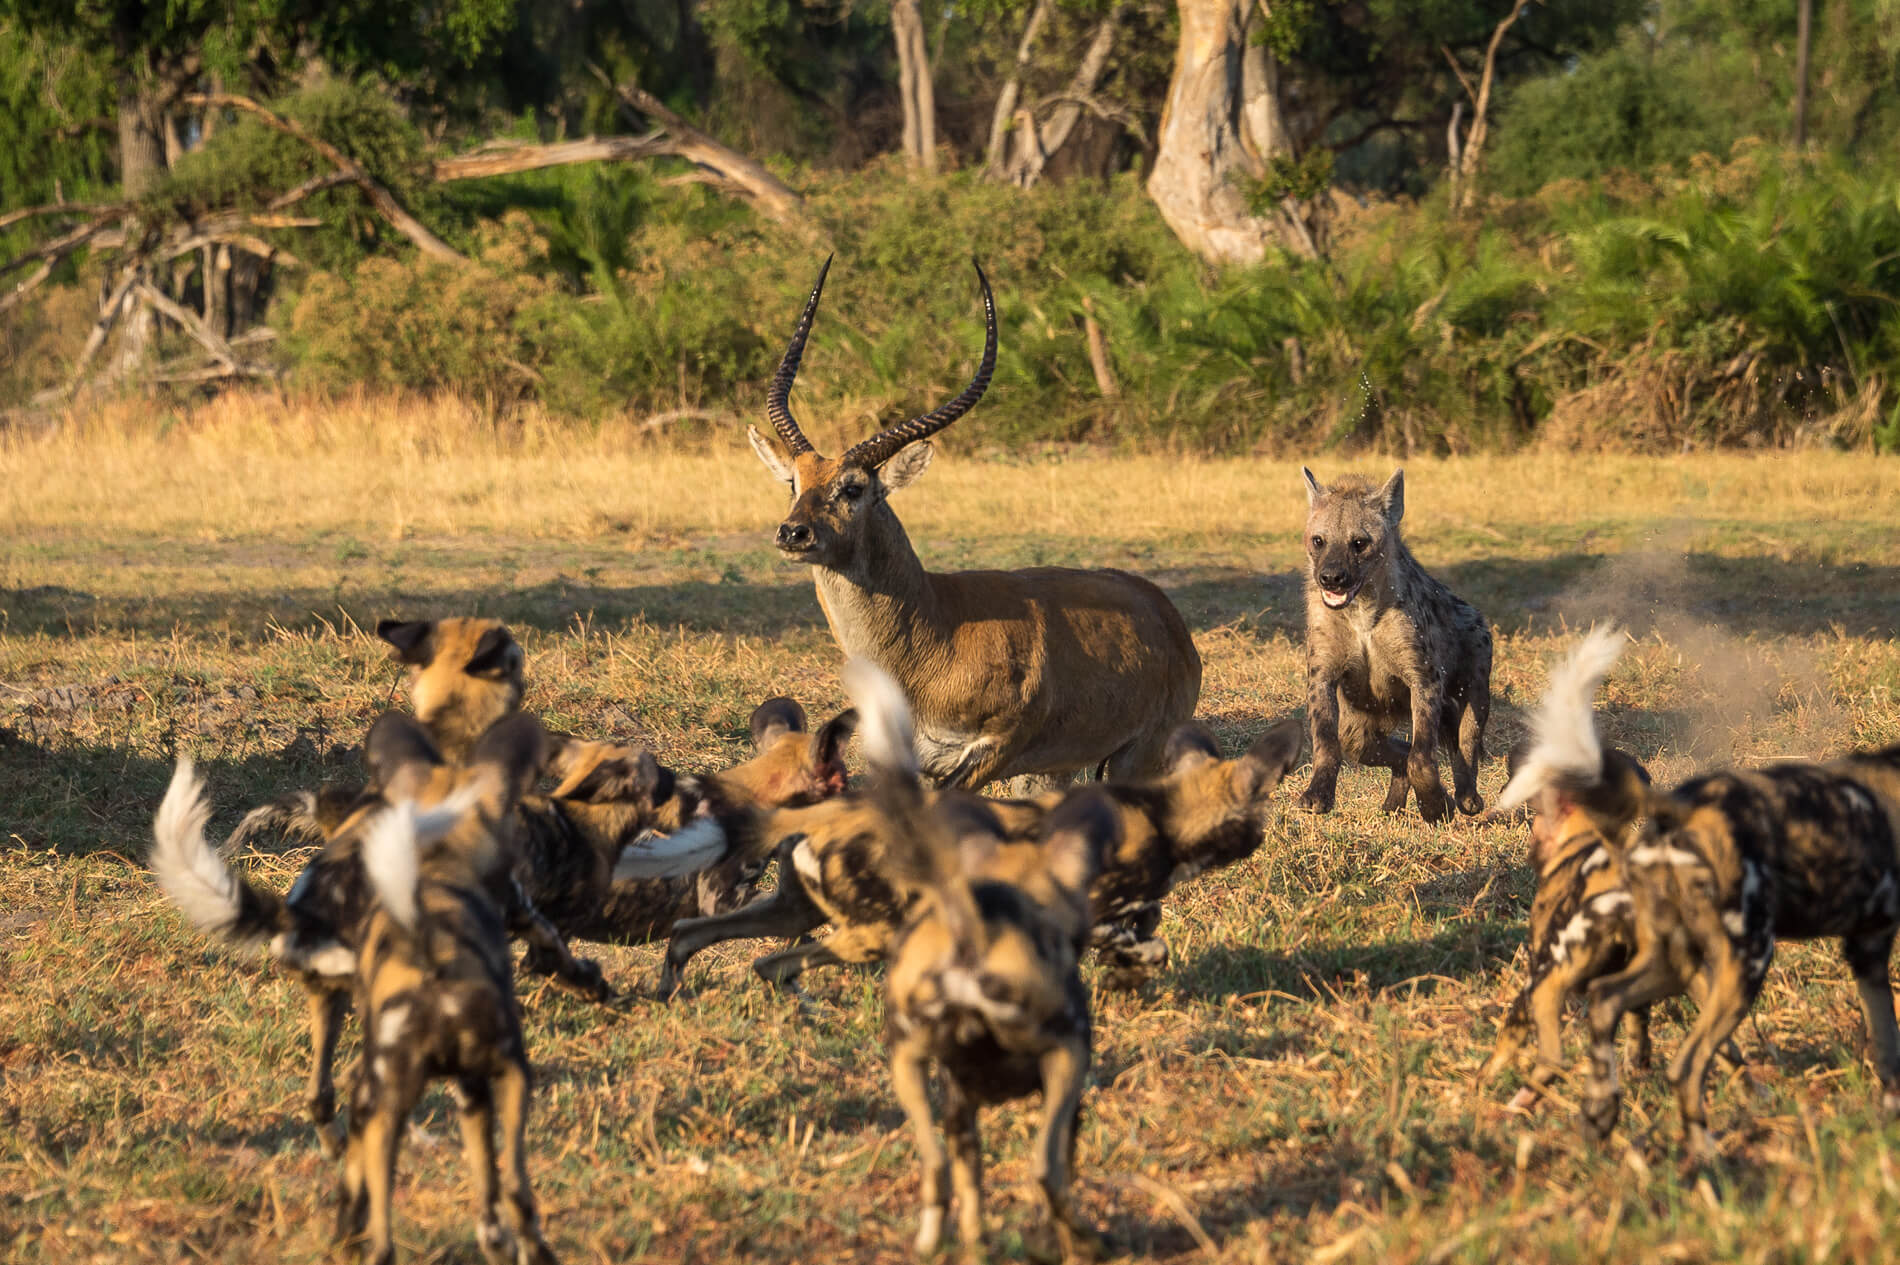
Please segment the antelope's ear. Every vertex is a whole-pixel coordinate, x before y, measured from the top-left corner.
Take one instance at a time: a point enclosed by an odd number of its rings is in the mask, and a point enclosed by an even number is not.
[[[1304,739],[1304,726],[1297,718],[1286,718],[1270,727],[1248,750],[1237,763],[1236,777],[1244,783],[1242,788],[1250,800],[1259,800],[1272,792],[1298,761]]]
[[[1379,494],[1384,516],[1388,524],[1395,526],[1401,521],[1404,513],[1404,487],[1403,468],[1398,468],[1382,488]]]
[[[1325,487],[1320,483],[1309,469],[1303,466],[1301,471],[1306,488],[1310,508],[1317,505],[1326,493]]]
[[[1203,764],[1221,759],[1218,743],[1211,731],[1198,722],[1190,721],[1177,728],[1167,741],[1162,765],[1169,775]]]
[[[377,636],[392,646],[398,661],[413,665],[425,665],[432,654],[431,643],[435,625],[433,621],[401,621],[387,619],[379,621],[376,630]]]
[[[747,431],[748,440],[756,455],[773,475],[788,486],[795,486],[794,470],[780,455],[769,441],[756,427],[748,426]]]
[[[920,440],[905,447],[887,461],[878,471],[880,480],[887,490],[894,491],[909,485],[924,473],[934,456],[934,445],[928,440]]]
[[[807,726],[806,713],[800,704],[788,697],[774,697],[760,704],[751,715],[749,723],[749,734],[756,750],[763,751],[765,747],[786,733],[804,732]]]

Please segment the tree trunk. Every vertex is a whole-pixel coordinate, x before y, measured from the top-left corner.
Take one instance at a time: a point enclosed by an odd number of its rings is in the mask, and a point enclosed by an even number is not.
[[[1470,204],[1488,130],[1488,107],[1495,76],[1497,54],[1504,36],[1522,13],[1528,0],[1513,0],[1513,8],[1496,26],[1487,47],[1480,82],[1474,99],[1472,124],[1463,141],[1462,152],[1457,162],[1450,206],[1454,212],[1462,212]]]
[[[127,82],[120,87],[117,112],[121,185],[127,201],[140,198],[157,187],[166,171],[166,153],[161,112],[152,93]]]
[[[1033,46],[1046,22],[1050,8],[1050,0],[1038,0],[1029,18],[1017,51],[1013,68],[1000,92],[994,108],[986,154],[986,176],[993,180],[1002,180],[1007,173],[1006,144],[1011,123],[1015,116],[1021,91],[1021,78],[1028,65]]]
[[[893,0],[892,24],[900,72],[900,92],[903,110],[903,142],[907,154],[917,167],[928,174],[936,170],[934,99],[928,53],[918,0]]]
[[[1159,131],[1156,159],[1147,187],[1165,221],[1187,247],[1209,262],[1251,264],[1263,260],[1269,240],[1277,236],[1274,224],[1253,214],[1237,181],[1261,178],[1265,173],[1259,158],[1248,151],[1241,130],[1247,19],[1253,0],[1177,0],[1181,30],[1173,73]]]
[[[1118,4],[1099,23],[1063,97],[1050,115],[1047,124],[1038,129],[1032,115],[1021,139],[1011,173],[1013,182],[1026,189],[1038,181],[1049,158],[1064,147],[1081,117],[1085,102],[1090,101],[1106,67],[1123,13]]]
[[[1793,142],[1796,149],[1804,148],[1807,141],[1807,114],[1811,42],[1812,0],[1799,0],[1797,15],[1797,58],[1793,129]]]

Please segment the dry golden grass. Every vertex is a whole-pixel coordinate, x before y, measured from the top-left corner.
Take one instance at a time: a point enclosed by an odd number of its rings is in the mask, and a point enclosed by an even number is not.
[[[822,713],[841,704],[836,657],[803,571],[780,565],[767,544],[783,494],[740,447],[670,453],[615,430],[581,436],[529,423],[506,437],[454,407],[336,409],[230,396],[188,418],[96,417],[52,437],[0,439],[0,517],[9,528],[0,612],[0,1252],[22,1260],[315,1259],[324,1252],[333,1179],[297,1115],[305,1053],[296,990],[249,958],[203,943],[163,906],[138,862],[173,756],[186,750],[205,762],[221,829],[261,796],[352,772],[355,743],[398,679],[363,627],[379,616],[481,611],[509,619],[529,650],[530,706],[565,728],[648,740],[668,762],[698,770],[735,757],[751,705],[782,690]],[[1683,1184],[1666,1149],[1642,1164],[1582,1140],[1560,1107],[1520,1120],[1498,1109],[1513,1086],[1471,1086],[1520,963],[1529,890],[1521,829],[1379,817],[1379,778],[1349,771],[1333,816],[1281,815],[1256,858],[1180,892],[1163,926],[1175,963],[1144,995],[1097,997],[1099,1062],[1078,1151],[1081,1199],[1120,1260],[1879,1259],[1900,1204],[1848,976],[1828,946],[1786,946],[1743,1039],[1765,1098],[1719,1086],[1711,1104],[1725,1154],[1722,1203]],[[1890,526],[1900,466],[1850,455],[1641,460],[1533,456],[1408,463],[1409,537],[1424,562],[1483,608],[1499,631],[1493,753],[1506,748],[1571,628],[1612,613],[1640,634],[1605,690],[1608,730],[1671,778],[1710,758],[1754,758],[1900,740],[1900,594]],[[540,990],[524,1000],[539,1084],[531,1130],[534,1178],[563,1260],[904,1259],[913,1222],[914,1158],[881,1069],[876,976],[815,974],[813,1017],[754,985],[743,944],[695,964],[696,997],[609,1014]],[[896,504],[932,565],[1116,564],[1156,574],[1187,613],[1208,664],[1202,711],[1230,746],[1301,705],[1298,468],[1290,463],[1042,455],[945,459]],[[399,1243],[414,1260],[473,1260],[466,1188],[446,1100],[431,1094],[422,1125],[435,1142],[405,1149],[397,1212]],[[1012,1260],[1046,1250],[1026,1182],[1031,1111],[986,1114],[996,1254]],[[1634,1075],[1626,1123],[1672,1146],[1679,1131],[1660,1074]],[[653,949],[599,953],[621,985],[651,981]],[[244,857],[265,881],[288,884],[302,853]],[[1665,1055],[1681,1031],[1672,1017],[1658,1024]]]

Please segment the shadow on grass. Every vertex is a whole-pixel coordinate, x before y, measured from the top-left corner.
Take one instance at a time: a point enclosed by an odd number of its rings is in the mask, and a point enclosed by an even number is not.
[[[1510,960],[1528,938],[1523,925],[1476,919],[1457,924],[1426,940],[1390,940],[1366,944],[1325,945],[1288,953],[1273,953],[1255,946],[1215,946],[1177,965],[1171,983],[1176,990],[1195,999],[1212,1000],[1275,991],[1302,999],[1329,1000],[1341,989],[1377,992],[1408,986],[1423,994],[1436,991],[1445,980],[1488,974]]]
[[[703,632],[774,636],[789,629],[823,630],[823,621],[810,582],[801,574],[762,572],[756,581],[734,567],[723,581],[688,580],[618,587],[563,577],[529,586],[433,587],[375,569],[332,587],[281,588],[263,583],[256,594],[172,592],[154,596],[114,597],[51,585],[0,591],[0,612],[11,635],[83,636],[98,630],[166,635],[177,627],[259,635],[270,625],[310,630],[348,618],[367,628],[379,617],[471,614],[497,617],[522,627],[560,633],[582,618],[609,629],[633,619]],[[1508,634],[1590,623],[1600,603],[1642,633],[1644,618],[1687,617],[1739,634],[1809,634],[1838,627],[1851,635],[1886,637],[1900,621],[1900,567],[1699,554],[1669,555],[1667,576],[1619,580],[1622,555],[1577,554],[1535,559],[1479,559],[1434,569],[1436,574]],[[1214,565],[1157,570],[1160,581],[1196,632],[1224,626],[1259,637],[1303,637],[1302,574]]]

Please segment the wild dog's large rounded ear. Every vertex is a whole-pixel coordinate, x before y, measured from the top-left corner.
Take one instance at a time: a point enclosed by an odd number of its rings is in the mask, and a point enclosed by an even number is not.
[[[748,440],[754,452],[773,475],[788,486],[795,486],[794,468],[783,459],[767,438],[754,426],[748,426],[747,431]]]
[[[471,768],[492,769],[499,779],[498,793],[494,801],[484,806],[492,812],[504,811],[531,788],[545,762],[547,747],[546,735],[538,719],[526,713],[515,713],[493,723],[476,742],[468,762]]]
[[[859,712],[853,707],[839,713],[824,724],[813,737],[813,759],[815,764],[821,767],[835,767],[842,775],[843,769],[843,747],[857,731],[860,720]]]
[[[1614,753],[1622,758],[1627,764],[1631,772],[1646,786],[1653,785],[1653,779],[1645,767],[1633,757],[1618,749],[1614,749]]]
[[[806,712],[801,705],[791,698],[780,696],[763,701],[752,713],[749,723],[750,736],[756,750],[761,750],[785,734],[805,731],[807,724]]]
[[[439,750],[424,727],[410,715],[388,711],[373,723],[364,744],[364,757],[372,785],[383,788],[397,798],[415,798],[430,772],[444,762]]]
[[[661,766],[649,750],[588,744],[593,750],[579,753],[552,797],[591,803],[617,803],[630,801],[661,802],[671,797],[676,780],[671,770]]]
[[[1404,512],[1404,490],[1403,469],[1398,467],[1381,489],[1379,495],[1383,510],[1383,516],[1388,524],[1396,526],[1402,519]]]
[[[1221,756],[1217,740],[1207,727],[1196,721],[1190,721],[1177,728],[1170,737],[1164,752],[1163,767],[1168,774],[1173,774],[1198,765],[1219,760]]]
[[[1242,792],[1250,799],[1259,799],[1271,793],[1298,761],[1304,743],[1304,725],[1296,718],[1286,718],[1271,726],[1244,754],[1237,763],[1236,776]]]
[[[525,657],[519,645],[505,626],[494,625],[483,632],[463,670],[466,674],[476,676],[489,674],[507,675],[520,669]]]
[[[1067,794],[1051,812],[1043,828],[1043,861],[1052,879],[1069,892],[1084,893],[1123,839],[1123,822],[1107,792],[1101,786],[1087,786]]]
[[[415,665],[426,664],[430,655],[430,646],[435,625],[433,621],[401,621],[387,619],[379,621],[376,630],[377,636],[392,646],[399,662]]]
[[[880,481],[887,490],[897,490],[909,485],[924,473],[934,456],[934,445],[927,439],[910,444],[891,457],[878,471]]]
[[[1326,489],[1316,478],[1309,468],[1303,466],[1301,470],[1307,493],[1310,508],[1316,505],[1325,495]]]

